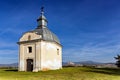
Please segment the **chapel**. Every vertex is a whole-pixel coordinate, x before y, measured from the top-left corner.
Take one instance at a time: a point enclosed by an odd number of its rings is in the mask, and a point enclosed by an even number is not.
[[[38,24],[36,28],[33,30],[25,32],[19,40],[19,42],[17,42],[19,45],[19,61],[18,65],[19,71],[31,71],[35,72],[48,70],[52,70],[61,69],[62,67],[62,47],[60,42],[57,36],[48,28],[47,24],[48,22],[45,16],[44,15],[44,9],[42,6],[41,11],[41,15],[37,20],[37,24]]]

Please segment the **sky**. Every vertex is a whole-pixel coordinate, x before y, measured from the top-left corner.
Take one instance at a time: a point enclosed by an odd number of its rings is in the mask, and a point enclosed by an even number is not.
[[[40,9],[42,5],[45,7],[44,12],[45,10],[45,15],[48,21],[48,28],[58,36],[63,47],[63,60],[64,62],[69,61],[79,62],[80,61],[88,61],[105,62],[103,63],[110,62],[115,62],[115,61],[114,57],[118,54],[120,54],[120,4],[120,0],[0,0],[0,64],[5,64],[14,63],[18,62],[18,52],[19,47],[17,44],[20,38],[23,34],[25,32],[35,29],[37,26],[37,19],[40,15]]]

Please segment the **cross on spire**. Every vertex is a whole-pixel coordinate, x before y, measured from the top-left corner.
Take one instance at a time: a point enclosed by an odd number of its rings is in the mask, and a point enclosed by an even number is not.
[[[44,7],[42,5],[41,9],[41,13],[43,16],[44,12]]]
[[[44,7],[42,5],[41,10],[41,15],[37,20],[38,24],[38,28],[45,27],[47,27],[47,20],[45,16],[44,15]]]

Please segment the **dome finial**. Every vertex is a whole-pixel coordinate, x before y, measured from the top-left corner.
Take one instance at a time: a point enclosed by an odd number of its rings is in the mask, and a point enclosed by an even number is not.
[[[43,27],[47,27],[47,20],[44,15],[44,7],[42,5],[41,10],[41,15],[37,20],[38,24],[38,28]]]
[[[41,10],[41,15],[45,14],[44,13],[44,7],[42,5]]]

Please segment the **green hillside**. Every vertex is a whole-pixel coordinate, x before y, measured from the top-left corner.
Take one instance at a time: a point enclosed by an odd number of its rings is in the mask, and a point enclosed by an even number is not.
[[[68,68],[64,68],[60,70],[51,71],[39,72],[36,73],[32,72],[18,72],[17,70],[11,69],[0,69],[0,80],[120,80],[120,69],[104,68],[94,68],[78,67],[70,67]]]

